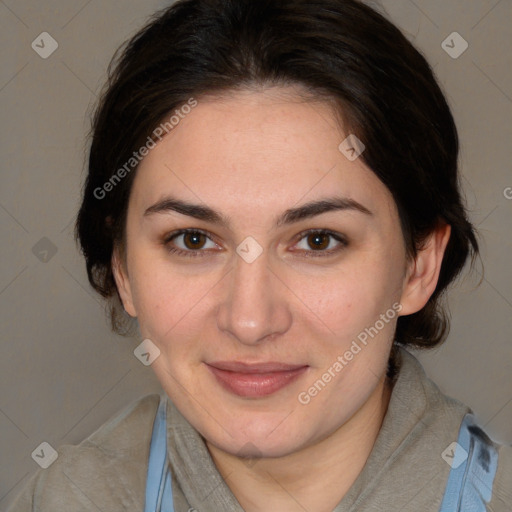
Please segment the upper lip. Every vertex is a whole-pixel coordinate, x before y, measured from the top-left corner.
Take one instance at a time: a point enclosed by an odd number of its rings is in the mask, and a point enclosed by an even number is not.
[[[207,364],[218,369],[228,371],[240,373],[246,373],[250,374],[280,372],[291,371],[308,366],[301,364],[294,365],[283,363],[275,362],[248,363],[237,361],[215,361]]]

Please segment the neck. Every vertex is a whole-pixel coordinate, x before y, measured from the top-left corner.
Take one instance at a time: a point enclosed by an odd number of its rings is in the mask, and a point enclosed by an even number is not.
[[[283,512],[297,512],[307,510],[322,512],[331,512],[345,495],[362,470],[369,456],[379,432],[388,406],[392,387],[387,379],[383,379],[369,398],[351,419],[327,437],[294,453],[278,458],[263,458],[255,460],[253,464],[248,464],[247,460],[225,452],[207,442],[207,446],[216,466],[245,512],[261,512],[269,510],[279,510]]]

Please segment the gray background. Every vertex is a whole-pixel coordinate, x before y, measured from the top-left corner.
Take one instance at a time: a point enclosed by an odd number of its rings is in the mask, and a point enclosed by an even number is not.
[[[79,200],[86,150],[85,135],[89,126],[88,118],[105,77],[105,69],[115,49],[139,28],[152,12],[170,3],[162,0],[120,0],[116,1],[82,0],[0,0],[0,31],[2,62],[0,69],[0,104],[3,115],[1,136],[0,243],[0,304],[1,334],[0,381],[0,509],[4,510],[38,466],[31,458],[32,451],[44,440],[56,448],[65,443],[78,443],[128,403],[143,395],[160,389],[151,369],[142,365],[132,353],[141,340],[111,335],[102,303],[88,285],[84,265],[73,241],[73,223]],[[452,106],[461,135],[463,181],[472,220],[481,232],[485,276],[479,287],[477,279],[465,279],[450,294],[450,308],[454,318],[448,344],[420,357],[427,371],[443,391],[471,405],[488,432],[500,441],[512,442],[512,264],[512,198],[512,177],[510,160],[512,96],[511,0],[385,0],[383,4],[388,14],[424,52],[435,69]],[[456,30],[470,45],[456,60],[443,51],[441,43]],[[30,46],[42,32],[48,32],[58,43],[58,49],[44,60]]]

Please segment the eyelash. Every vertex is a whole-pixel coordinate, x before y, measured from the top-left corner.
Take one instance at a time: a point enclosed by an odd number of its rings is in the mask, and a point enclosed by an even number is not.
[[[297,244],[311,234],[320,235],[326,235],[331,237],[340,243],[336,248],[328,250],[308,250],[310,251],[300,250],[296,252],[304,252],[303,257],[327,257],[339,252],[348,246],[347,240],[339,234],[325,229],[309,229],[297,235]],[[194,250],[183,250],[170,246],[171,241],[182,235],[191,234],[200,234],[205,236],[213,242],[214,235],[209,232],[199,229],[183,229],[169,234],[164,238],[163,243],[169,253],[186,257],[202,257],[207,256],[208,251],[200,249]]]

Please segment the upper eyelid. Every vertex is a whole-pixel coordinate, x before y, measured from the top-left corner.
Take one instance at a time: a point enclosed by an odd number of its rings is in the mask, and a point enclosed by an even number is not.
[[[215,235],[214,235],[208,231],[198,228],[188,228],[184,229],[176,230],[169,233],[164,236],[164,241],[165,243],[169,242],[175,238],[179,236],[185,235],[191,233],[198,233],[207,236],[210,240],[215,242]]]
[[[328,235],[341,240],[342,241],[346,241],[346,237],[341,233],[329,229],[323,228],[314,228],[308,229],[300,232],[294,237],[299,240],[310,234],[315,233],[323,234]]]

